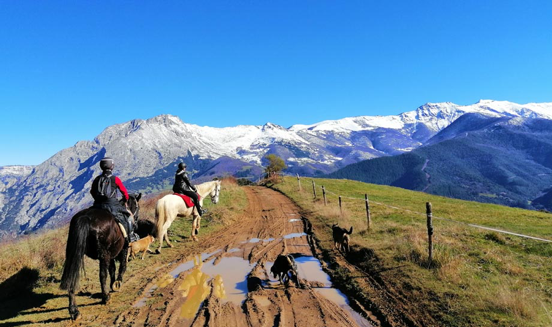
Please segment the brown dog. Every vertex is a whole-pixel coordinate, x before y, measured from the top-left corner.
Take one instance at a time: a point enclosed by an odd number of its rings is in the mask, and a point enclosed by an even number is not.
[[[144,260],[145,254],[146,252],[153,253],[149,248],[149,245],[154,242],[155,238],[153,236],[149,235],[137,241],[130,243],[129,248],[129,250],[127,256],[127,263],[130,256],[134,259],[135,255],[143,251],[142,258],[140,259]]]
[[[351,235],[353,231],[353,227],[352,225],[349,231],[348,231],[344,228],[338,226],[338,224],[333,224],[332,227],[334,244],[335,248],[347,254],[350,250],[349,241],[350,243],[350,233]]]

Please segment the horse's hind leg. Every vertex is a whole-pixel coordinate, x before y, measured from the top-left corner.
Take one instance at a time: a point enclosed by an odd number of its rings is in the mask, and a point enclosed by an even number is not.
[[[115,260],[113,259],[111,259],[109,263],[109,268],[110,284],[111,290],[115,290],[113,288],[113,285],[115,281],[115,275],[116,271]]]
[[[106,279],[107,279],[108,269],[110,264],[110,260],[104,257],[100,257],[99,259],[100,263],[100,270],[99,272],[101,288],[102,296],[102,303],[105,304],[110,300],[110,295],[107,290]]]
[[[156,236],[159,243],[158,247],[156,251],[157,254],[159,254],[161,253],[161,249],[163,244],[164,236],[163,232],[163,228],[159,229]]]
[[[198,235],[200,229],[201,221],[201,217],[199,214],[197,217],[197,221],[196,226],[195,235]]]
[[[163,235],[165,242],[166,240],[167,245],[172,248],[173,246],[170,241],[169,238],[168,232],[169,226],[171,224],[165,224],[165,226],[163,228]]]
[[[170,241],[169,239],[168,232],[169,231],[165,231],[164,238],[168,246],[172,248],[173,246]]]
[[[128,252],[129,254],[129,249],[127,245],[125,245],[124,249],[121,251],[117,257],[117,259],[119,262],[119,267],[117,279],[113,282],[113,280],[112,279],[111,289],[115,291],[119,290],[122,284],[123,280],[123,276],[126,271],[127,259],[126,261],[127,255]],[[115,263],[113,260],[113,265],[115,268]]]
[[[197,232],[198,216],[194,216],[193,218],[192,225],[191,236],[192,240],[197,241],[198,241],[198,238],[196,236]]]

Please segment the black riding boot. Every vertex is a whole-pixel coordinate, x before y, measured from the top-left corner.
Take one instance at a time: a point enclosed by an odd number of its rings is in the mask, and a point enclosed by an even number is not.
[[[137,234],[135,233],[134,232],[134,225],[132,221],[129,216],[129,218],[127,218],[127,231],[129,243],[137,241],[139,238]]]
[[[196,210],[197,209],[199,215],[202,216],[205,212],[206,214],[206,210],[202,208],[198,203],[196,206]]]

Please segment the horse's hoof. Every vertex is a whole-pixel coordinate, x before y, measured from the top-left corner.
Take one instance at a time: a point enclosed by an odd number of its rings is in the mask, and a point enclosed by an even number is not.
[[[161,254],[161,252],[158,248],[155,252],[157,254]]]
[[[112,290],[115,291],[119,291],[121,287],[121,281],[115,281],[112,287]]]
[[[194,234],[192,237],[192,240],[197,242],[198,240],[198,239]]]
[[[196,234],[194,235],[198,235],[199,234],[199,230],[197,228],[194,233]]]
[[[102,304],[104,304],[104,305],[109,303],[110,299],[110,295],[108,293],[107,295],[103,295],[102,298]]]
[[[76,321],[80,320],[82,316],[81,316],[80,312],[77,311],[76,313],[72,314],[71,315],[71,319],[72,321]]]

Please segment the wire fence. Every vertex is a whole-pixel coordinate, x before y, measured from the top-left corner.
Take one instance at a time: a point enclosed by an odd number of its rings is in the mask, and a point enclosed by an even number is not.
[[[436,219],[450,222],[463,225],[470,227],[499,233],[509,235],[530,239],[542,242],[552,243],[552,240],[547,239],[523,234],[509,231],[497,228],[489,227],[476,224],[468,223],[460,221],[445,217],[433,216],[431,217]],[[334,195],[340,199],[340,207],[341,205],[341,199],[347,199],[357,201],[355,200],[366,202],[366,206],[368,213],[368,217],[370,214],[369,212],[368,199],[366,195],[365,198],[359,198],[347,196],[343,196],[336,193],[328,190],[323,186],[322,186],[324,201],[326,201],[325,196],[326,193]],[[369,203],[387,207],[393,209],[411,213],[416,215],[420,215],[427,216],[428,212],[424,213],[404,208],[370,200]],[[316,193],[313,180],[313,194],[316,199]],[[368,222],[368,228],[370,228],[370,222]],[[300,184],[299,175],[297,178]]]

